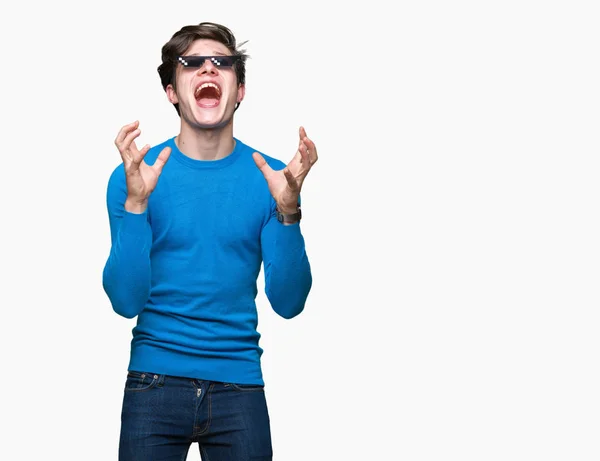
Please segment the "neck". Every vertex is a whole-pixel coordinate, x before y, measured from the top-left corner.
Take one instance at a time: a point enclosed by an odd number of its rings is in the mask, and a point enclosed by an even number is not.
[[[233,138],[233,133],[232,122],[223,127],[208,129],[201,129],[193,128],[182,121],[180,133],[175,140],[178,149],[185,155],[196,160],[218,160],[226,157],[232,153],[235,146],[235,142]]]

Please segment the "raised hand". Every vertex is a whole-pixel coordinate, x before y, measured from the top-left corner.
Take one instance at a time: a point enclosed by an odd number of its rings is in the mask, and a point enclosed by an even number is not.
[[[280,170],[273,170],[267,163],[263,156],[256,152],[253,153],[253,158],[257,166],[263,174],[267,182],[270,191],[277,204],[279,211],[284,214],[290,214],[295,213],[300,192],[304,181],[308,173],[314,164],[318,159],[317,150],[314,142],[307,137],[305,129],[300,126],[299,133],[299,144],[297,152],[284,169]]]
[[[149,196],[155,188],[159,177],[166,162],[170,156],[171,150],[169,147],[165,147],[160,153],[152,166],[148,165],[143,159],[151,147],[147,144],[139,151],[134,140],[140,135],[139,121],[136,121],[121,128],[115,140],[115,144],[119,151],[124,164],[128,194],[125,204],[125,209],[130,212],[141,213],[146,209]]]

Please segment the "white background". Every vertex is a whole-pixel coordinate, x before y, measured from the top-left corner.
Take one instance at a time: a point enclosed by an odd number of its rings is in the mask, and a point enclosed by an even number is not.
[[[101,287],[101,273],[110,247],[105,198],[107,178],[120,159],[112,141],[122,125],[139,118],[143,143],[156,144],[177,133],[179,122],[161,87],[157,71],[162,45],[182,26],[207,20],[228,24],[240,41],[248,40],[247,97],[236,115],[234,135],[266,153],[288,162],[295,150],[299,124],[316,142],[320,157],[303,188],[303,229],[315,281],[304,314],[290,321],[275,316],[262,293],[258,297],[263,364],[271,415],[275,460],[531,461],[600,459],[599,305],[600,249],[598,128],[600,119],[599,16],[593,1],[375,2],[226,2],[172,1],[149,7],[150,2],[18,2],[0,14],[2,52],[1,309],[1,412],[3,424],[0,460],[116,460],[123,385],[133,322],[115,315]],[[200,460],[196,444],[187,459]]]

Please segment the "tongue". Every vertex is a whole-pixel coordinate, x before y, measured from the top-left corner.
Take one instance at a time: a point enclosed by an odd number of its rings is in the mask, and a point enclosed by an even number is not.
[[[218,105],[219,103],[219,99],[215,98],[207,97],[202,97],[197,100],[198,104],[202,107],[214,107]]]

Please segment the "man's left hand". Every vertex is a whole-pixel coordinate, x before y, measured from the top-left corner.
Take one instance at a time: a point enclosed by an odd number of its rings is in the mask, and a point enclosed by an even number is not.
[[[287,166],[281,170],[273,170],[268,164],[262,155],[257,152],[253,152],[253,158],[257,166],[263,174],[267,182],[270,191],[277,204],[279,211],[284,214],[292,214],[296,212],[299,197],[303,182],[311,168],[318,159],[317,150],[314,142],[307,137],[305,129],[300,126],[299,133],[299,144],[297,152]]]

